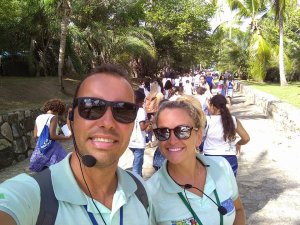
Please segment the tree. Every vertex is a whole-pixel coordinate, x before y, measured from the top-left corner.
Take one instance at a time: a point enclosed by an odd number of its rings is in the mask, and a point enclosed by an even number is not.
[[[285,68],[284,53],[284,19],[286,11],[286,0],[274,0],[274,1],[275,21],[278,22],[279,28],[279,64],[280,82],[281,86],[287,86],[288,84],[286,80]],[[296,5],[297,1],[293,0],[289,2],[293,4],[294,5]]]
[[[61,28],[60,43],[59,52],[58,69],[58,73],[59,83],[62,91],[63,89],[64,91],[63,78],[62,80],[63,75],[63,71],[65,59],[66,40],[67,36],[67,29],[71,12],[71,4],[69,0],[60,0],[58,3],[58,7],[57,7],[61,15]]]
[[[204,1],[186,0],[188,1],[174,0],[164,0],[166,1],[153,0],[145,6],[146,13],[145,26],[153,33],[161,67],[166,67],[170,66],[178,70],[189,70],[194,65],[205,61],[209,62],[213,56],[210,51],[213,45],[209,33],[210,29],[209,20],[215,9],[213,4]]]

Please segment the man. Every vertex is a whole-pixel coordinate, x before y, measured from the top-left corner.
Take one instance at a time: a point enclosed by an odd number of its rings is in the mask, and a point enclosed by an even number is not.
[[[135,193],[137,189],[137,183],[132,175],[118,167],[119,158],[127,148],[137,113],[138,107],[134,102],[134,92],[124,72],[113,65],[105,65],[94,70],[80,83],[75,93],[72,110],[70,117],[71,122],[70,126],[73,134],[74,148],[73,152],[60,162],[50,167],[53,189],[59,205],[54,224],[58,225],[85,224],[113,225],[120,224],[143,225],[149,224],[147,212],[143,204]],[[4,182],[0,186],[0,225],[6,225],[17,224],[32,225],[36,224],[40,209],[41,196],[39,186],[33,177],[23,174]]]

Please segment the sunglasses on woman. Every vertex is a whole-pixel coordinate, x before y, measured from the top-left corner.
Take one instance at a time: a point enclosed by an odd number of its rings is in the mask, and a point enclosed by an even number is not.
[[[80,116],[85,119],[90,120],[96,120],[100,118],[104,115],[107,110],[107,109],[110,105],[112,112],[112,114],[115,120],[121,123],[129,123],[133,122],[136,118],[138,109],[139,108],[137,104],[127,102],[117,101],[116,102],[108,101],[102,99],[89,97],[79,97],[75,99],[74,98],[73,107],[74,109],[77,105],[78,107],[78,111]]]
[[[181,125],[174,128],[175,129],[163,128],[159,128],[153,129],[153,131],[156,137],[159,141],[165,141],[169,139],[171,134],[172,129],[177,139],[184,140],[190,138],[191,134],[191,131],[194,129],[196,131],[199,129],[183,125]]]

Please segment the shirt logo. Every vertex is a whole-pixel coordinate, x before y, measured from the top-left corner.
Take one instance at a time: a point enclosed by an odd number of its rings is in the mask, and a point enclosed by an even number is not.
[[[222,202],[221,205],[226,208],[227,212],[229,213],[233,211],[234,210],[234,206],[233,202],[231,198],[228,198],[228,199]]]
[[[180,220],[175,221],[171,221],[171,225],[198,225],[198,224],[194,218],[192,216],[191,218]]]

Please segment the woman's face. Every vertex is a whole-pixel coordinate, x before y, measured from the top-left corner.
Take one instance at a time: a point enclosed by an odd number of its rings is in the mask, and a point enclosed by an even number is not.
[[[182,163],[187,162],[189,163],[191,158],[195,158],[195,152],[196,147],[200,145],[202,136],[200,130],[196,131],[196,130],[192,128],[190,137],[186,139],[181,139],[177,138],[174,134],[174,130],[170,131],[170,136],[168,140],[164,141],[160,141],[160,150],[164,156],[168,159],[169,163],[174,164],[178,164]],[[158,118],[157,123],[157,128],[166,128],[173,129],[179,126],[183,125],[191,127],[194,127],[194,121],[185,110],[179,108],[173,109],[166,108],[161,111]]]
[[[206,81],[205,77],[200,77],[200,81],[203,85]]]

